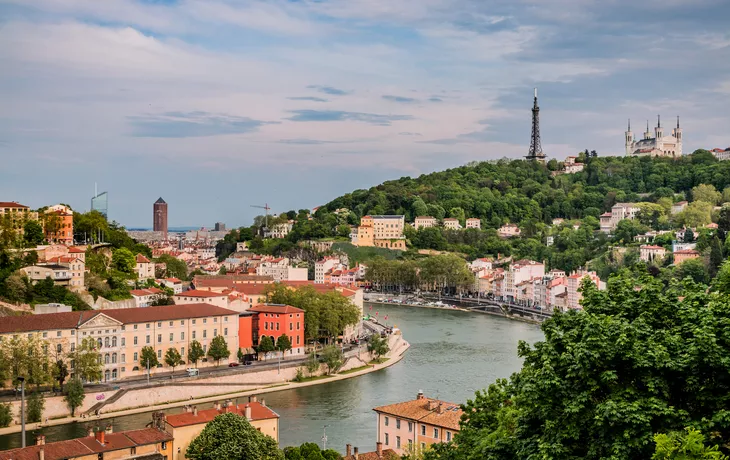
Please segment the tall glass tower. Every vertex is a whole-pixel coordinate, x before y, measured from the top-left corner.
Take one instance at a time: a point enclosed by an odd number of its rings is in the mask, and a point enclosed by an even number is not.
[[[108,192],[102,192],[92,197],[91,202],[91,211],[96,210],[102,214],[106,217],[108,217]]]

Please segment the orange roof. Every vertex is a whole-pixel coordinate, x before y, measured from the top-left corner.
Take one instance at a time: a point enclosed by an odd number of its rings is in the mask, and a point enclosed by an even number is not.
[[[377,451],[364,453],[359,453],[357,459],[360,460],[398,460],[403,458],[392,449],[386,449],[382,451],[382,457],[378,455]],[[349,456],[344,456],[342,460],[355,460],[354,454]]]
[[[249,311],[254,312],[265,313],[284,314],[299,313],[303,313],[304,310],[288,305],[274,304],[259,304],[249,309]]]
[[[57,460],[74,458],[134,447],[148,445],[173,440],[172,436],[164,431],[152,428],[105,434],[105,443],[101,444],[92,436],[56,442],[48,443],[41,446],[35,445],[0,452],[0,460],[38,460],[41,448],[43,451],[45,460]]]
[[[175,295],[175,297],[189,297],[204,298],[208,298],[219,297],[224,296],[224,294],[210,291],[202,290],[189,290]]]
[[[132,290],[130,291],[131,295],[136,296],[140,296],[155,295],[164,293],[165,292],[161,290],[156,288],[149,288],[145,289],[140,289]]]
[[[381,413],[395,416],[457,431],[460,429],[459,423],[463,412],[459,405],[434,399],[424,398],[373,408],[374,411]],[[442,409],[439,413],[439,405]]]
[[[175,283],[181,283],[182,281],[176,278],[165,278],[166,281],[169,281]]]
[[[137,254],[136,258],[136,262],[139,263],[150,263],[150,260],[145,257],[145,256],[141,254]]]
[[[676,254],[693,255],[699,255],[699,252],[693,249],[685,249],[683,250],[679,250],[674,252],[675,256]]]
[[[81,248],[75,247],[70,247],[69,249],[69,253],[85,253],[86,251],[86,250]]]
[[[660,250],[665,248],[655,245],[643,245],[639,248],[644,249]]]
[[[228,412],[234,413],[240,416],[245,416],[245,409],[248,405],[251,409],[251,416],[252,420],[257,420],[278,419],[279,415],[259,402],[251,402],[235,406],[225,407],[220,410],[213,408],[214,409],[200,410],[195,416],[193,412],[188,412],[166,416],[166,422],[170,425],[175,428],[200,424],[206,424],[214,419],[218,415]]]
[[[0,202],[0,208],[18,208],[29,209],[29,207],[18,203],[16,202]]]

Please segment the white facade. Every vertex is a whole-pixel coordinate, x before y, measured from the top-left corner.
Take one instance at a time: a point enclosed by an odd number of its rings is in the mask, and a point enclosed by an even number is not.
[[[458,230],[462,228],[462,227],[458,219],[452,218],[446,218],[443,220],[443,224],[444,228],[452,230]]]
[[[425,228],[434,227],[437,225],[437,219],[433,217],[429,216],[420,216],[415,218],[414,223],[414,228],[417,230],[421,228]]]
[[[325,273],[332,269],[341,265],[340,260],[336,257],[327,257],[315,263],[315,268],[314,281],[316,284],[320,284],[324,283],[324,277]]]
[[[481,227],[481,220],[477,218],[468,218],[470,219],[466,219],[466,228],[473,228],[480,229]]]

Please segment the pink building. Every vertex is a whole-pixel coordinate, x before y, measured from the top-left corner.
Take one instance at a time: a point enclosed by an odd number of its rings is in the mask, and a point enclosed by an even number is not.
[[[578,272],[571,275],[567,278],[567,299],[566,308],[571,309],[582,309],[580,302],[582,298],[582,293],[578,291],[584,278],[587,278],[597,286],[600,287],[600,280],[595,272]]]
[[[516,292],[515,287],[524,282],[536,278],[542,278],[545,274],[545,268],[544,264],[539,262],[524,259],[510,264],[509,268],[505,273],[505,291],[504,296],[510,299],[516,299]]]
[[[498,231],[499,237],[507,238],[520,236],[521,232],[520,227],[515,224],[504,224]]]

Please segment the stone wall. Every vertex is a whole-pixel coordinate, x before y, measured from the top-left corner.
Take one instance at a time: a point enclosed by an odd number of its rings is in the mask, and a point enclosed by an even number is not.
[[[102,297],[99,297],[94,301],[93,296],[87,293],[83,293],[85,294],[80,294],[82,300],[92,307],[92,309],[97,310],[113,309],[136,308],[136,304],[134,299],[128,299],[116,301],[111,301],[106,299]]]

